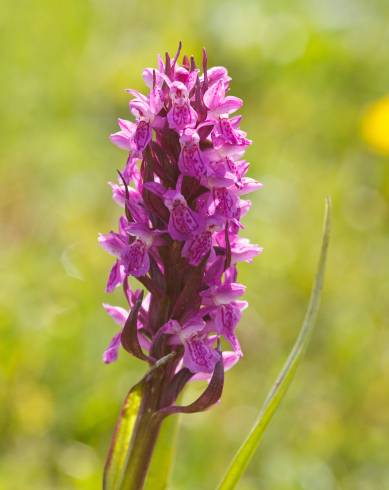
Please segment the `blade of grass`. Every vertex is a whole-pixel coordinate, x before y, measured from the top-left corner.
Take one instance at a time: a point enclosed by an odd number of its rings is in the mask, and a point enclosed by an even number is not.
[[[126,462],[128,455],[128,450],[134,427],[137,416],[141,404],[142,396],[143,384],[141,381],[131,389],[126,398],[122,407],[120,415],[113,436],[110,448],[104,470],[103,490],[119,490],[122,480],[124,471],[126,467]]]
[[[314,283],[305,317],[298,337],[292,350],[275,383],[269,393],[255,423],[243,444],[238,450],[232,461],[228,470],[218,488],[218,490],[233,490],[246,469],[258,446],[271,419],[278,407],[294,377],[303,353],[308,343],[314,326],[315,320],[319,306],[324,277],[330,234],[331,201],[328,197],[326,201],[324,224],[320,257]]]

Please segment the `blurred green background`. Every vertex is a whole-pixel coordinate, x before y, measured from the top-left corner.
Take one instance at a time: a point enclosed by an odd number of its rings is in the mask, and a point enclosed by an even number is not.
[[[389,5],[386,0],[180,1],[69,0],[65,2],[20,0],[2,2],[0,14],[1,255],[0,330],[0,488],[5,490],[100,489],[102,468],[114,423],[126,391],[143,374],[145,366],[122,353],[116,365],[104,366],[100,356],[116,328],[100,306],[103,301],[122,305],[120,293],[110,297],[103,292],[111,258],[97,245],[96,234],[114,227],[119,213],[106,184],[123,164],[126,156],[106,139],[116,127],[116,117],[128,117],[126,87],[142,88],[141,70],[155,65],[157,52],[174,51],[180,38],[186,52],[199,58],[202,46],[207,46],[210,65],[226,65],[233,79],[232,93],[245,99],[243,126],[255,143],[248,153],[252,176],[266,184],[254,197],[244,234],[266,249],[253,265],[242,265],[240,279],[247,284],[250,306],[239,328],[245,357],[228,375],[222,403],[206,413],[183,417],[172,490],[213,489],[247,430],[293,343],[304,314],[318,255],[325,195],[333,195],[334,219],[328,273],[317,329],[299,374],[238,489],[243,490],[373,490],[389,488],[389,206]]]

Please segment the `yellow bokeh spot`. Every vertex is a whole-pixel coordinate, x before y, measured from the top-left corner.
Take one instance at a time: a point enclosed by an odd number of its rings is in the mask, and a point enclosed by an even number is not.
[[[53,419],[54,411],[54,407],[51,393],[45,386],[32,384],[20,384],[16,390],[14,401],[15,413],[18,423],[19,431],[31,434],[38,434],[46,431],[49,427]]]
[[[389,155],[389,95],[373,103],[366,111],[362,120],[362,135],[364,139],[373,150],[384,154]]]

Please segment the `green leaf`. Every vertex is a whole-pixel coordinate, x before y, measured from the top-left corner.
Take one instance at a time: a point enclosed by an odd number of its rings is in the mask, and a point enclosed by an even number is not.
[[[310,300],[302,326],[299,335],[291,352],[285,364],[267,397],[255,423],[243,444],[238,450],[232,461],[228,470],[218,488],[220,490],[233,490],[246,469],[258,446],[271,419],[278,407],[294,377],[303,353],[309,341],[310,336],[314,326],[315,319],[319,306],[321,293],[323,285],[324,276],[330,232],[331,200],[327,197],[326,204],[323,235],[320,256],[315,281],[312,290]]]
[[[167,490],[174,459],[180,415],[174,415],[164,419],[161,428],[155,449],[152,458],[150,468],[149,468],[145,484],[144,490]]]
[[[129,446],[138,412],[141,404],[143,387],[143,382],[140,382],[130,390],[124,402],[113,436],[111,444],[104,470],[103,490],[119,490],[126,466]]]

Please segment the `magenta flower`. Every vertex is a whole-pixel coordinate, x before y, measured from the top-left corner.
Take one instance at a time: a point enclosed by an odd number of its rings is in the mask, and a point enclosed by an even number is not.
[[[191,209],[185,198],[179,191],[169,190],[164,195],[164,202],[166,206],[170,211],[170,214],[168,226],[168,231],[171,237],[175,240],[185,240],[199,234],[202,228],[203,218],[202,216]]]
[[[136,125],[129,121],[118,118],[118,124],[120,128],[120,131],[112,134],[110,137],[111,141],[120,148],[131,152],[135,150],[134,137],[136,130]]]
[[[169,320],[162,328],[163,332],[172,335],[168,342],[172,345],[176,344],[184,346],[183,366],[187,368],[192,372],[212,373],[216,363],[221,357],[221,353],[215,350],[212,344],[215,344],[215,338],[211,338],[207,335],[206,326],[206,322],[199,318],[193,318],[181,326],[176,320]]]
[[[108,279],[107,292],[122,286],[129,309],[104,305],[105,309],[120,327],[104,354],[104,362],[109,363],[117,359],[120,345],[130,353],[154,366],[159,366],[162,358],[170,358],[163,366],[164,380],[159,387],[158,410],[167,413],[187,410],[174,405],[179,393],[189,379],[209,379],[208,393],[190,411],[203,410],[220,399],[223,382],[223,371],[233,366],[243,355],[236,331],[247,302],[240,300],[246,288],[237,282],[237,263],[250,261],[263,250],[238,235],[243,227],[240,221],[250,208],[250,202],[240,197],[260,188],[261,184],[246,176],[249,165],[244,159],[244,152],[251,143],[240,128],[241,116],[232,115],[243,106],[242,100],[229,94],[231,78],[224,67],[207,68],[207,59],[204,51],[201,73],[193,58],[184,57],[180,65],[178,61],[179,51],[174,58],[158,59],[158,68],[145,68],[143,77],[148,89],[145,94],[130,90],[129,109],[135,120],[118,119],[120,131],[111,135],[112,142],[127,153],[126,163],[117,183],[110,183],[114,200],[123,210],[118,229],[99,236],[100,245],[116,258]],[[140,292],[131,292],[128,280],[130,276],[137,278],[149,294],[144,300]],[[223,345],[230,345],[229,350],[223,350]]]
[[[187,86],[183,83],[179,81],[173,81],[170,86],[170,94],[171,108],[167,114],[167,118],[170,128],[174,129],[178,131],[194,127],[197,119],[197,114],[191,105],[189,97],[189,91]]]
[[[184,130],[180,138],[181,150],[178,163],[179,169],[183,175],[191,176],[199,180],[207,174],[207,167],[206,158],[203,151],[202,153],[199,146],[200,138],[196,131],[188,128]]]

